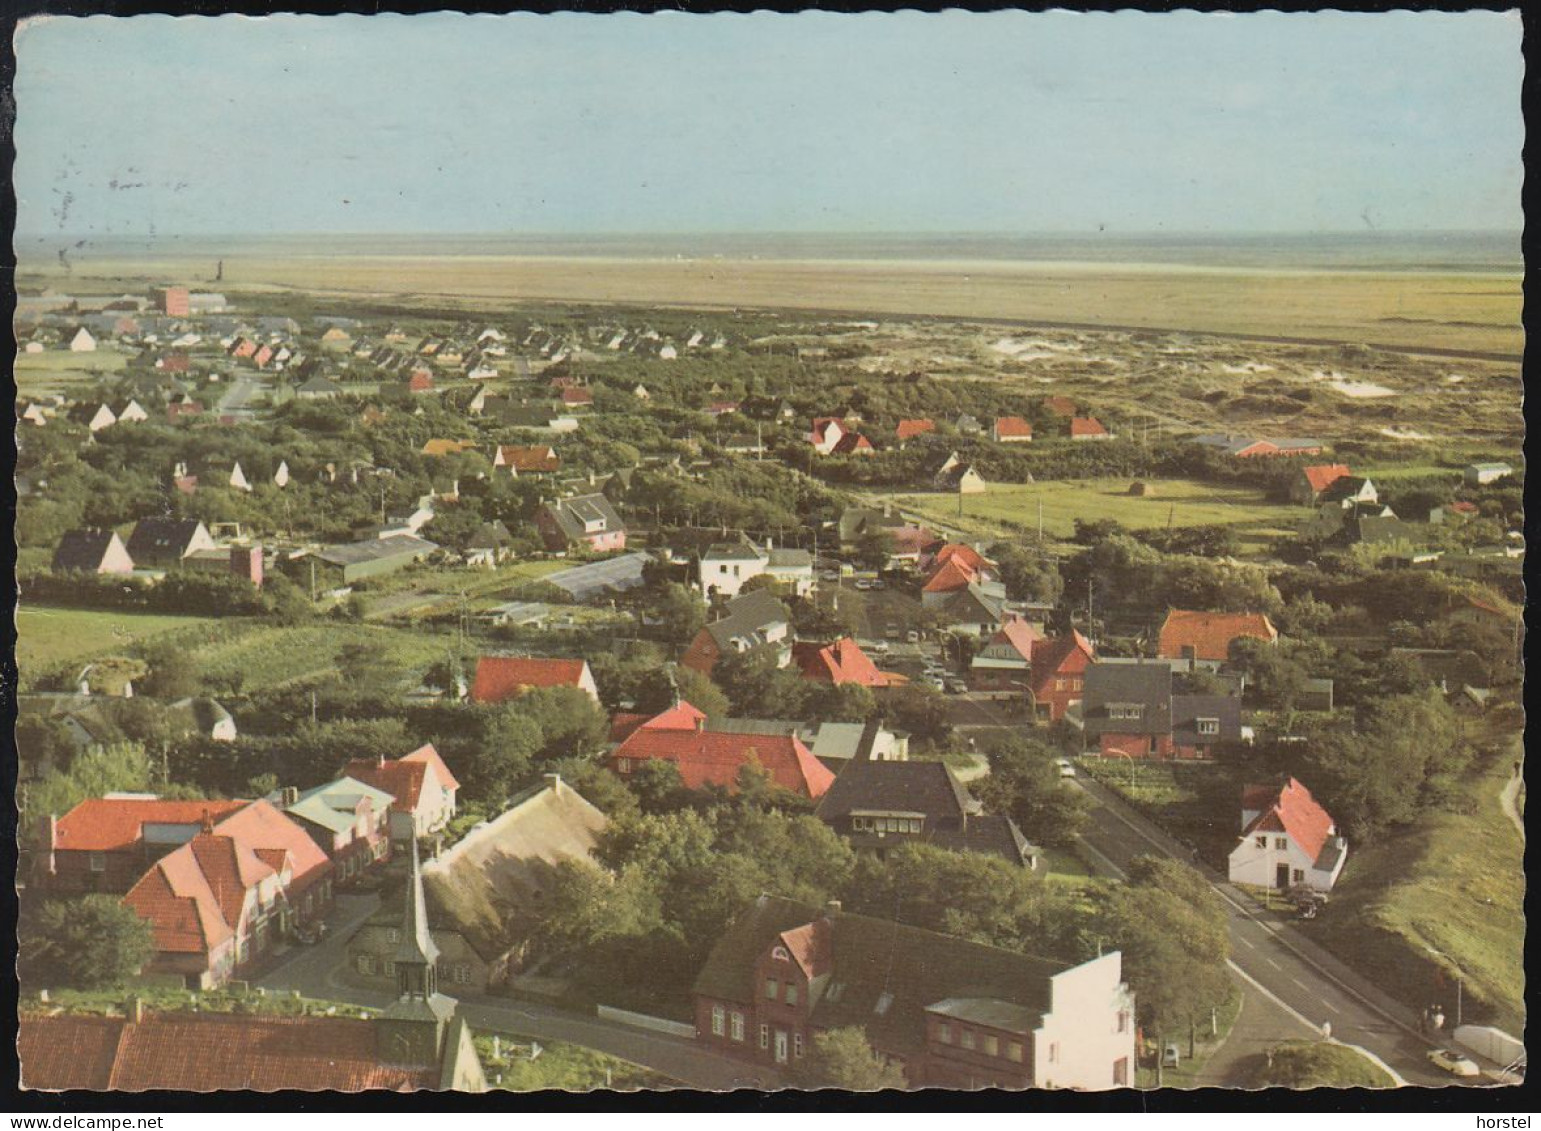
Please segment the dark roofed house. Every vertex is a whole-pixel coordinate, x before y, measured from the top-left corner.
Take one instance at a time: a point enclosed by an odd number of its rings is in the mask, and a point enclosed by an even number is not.
[[[554,774],[545,784],[521,794],[504,813],[474,828],[466,837],[422,868],[423,887],[443,981],[457,989],[484,993],[504,984],[522,965],[526,947],[557,865],[564,861],[589,862],[607,817]],[[394,901],[387,897],[379,910],[349,939],[346,949],[350,975],[363,983],[392,981],[391,959],[400,939]]]
[[[1009,817],[984,814],[980,804],[944,762],[871,760],[859,756],[839,774],[820,802],[815,814],[859,850],[870,851],[882,859],[889,850],[920,841],[946,849],[998,856],[1016,866],[1036,868],[1037,852]]]
[[[55,572],[80,571],[101,574],[128,574],[134,570],[134,561],[116,532],[104,529],[71,530],[63,535],[53,555],[52,568]]]
[[[345,544],[328,546],[314,556],[326,569],[326,584],[349,585],[356,580],[384,575],[425,559],[439,547],[434,543],[408,534],[401,533]]]
[[[728,602],[723,616],[699,630],[681,659],[682,665],[708,675],[723,656],[769,647],[777,647],[778,666],[785,667],[790,660],[791,617],[785,605],[763,588],[738,596]]]
[[[876,1053],[900,1064],[909,1087],[1063,1087],[1093,1090],[1131,1085],[1134,1071],[1134,1000],[1122,978],[1121,955],[1116,951],[1074,967],[948,936],[892,921],[763,895],[734,917],[715,944],[694,985],[698,1039],[721,1053],[787,1070],[805,1058],[816,1034],[838,1028],[861,1027]]]
[[[203,523],[192,519],[179,519],[168,517],[151,517],[138,520],[127,543],[128,553],[141,567],[160,568],[174,567],[197,551],[214,549],[216,544]]]
[[[541,505],[536,515],[536,525],[548,550],[559,553],[578,547],[596,553],[625,550],[627,532],[626,527],[605,494],[594,493]]]
[[[1172,672],[1169,664],[1161,662],[1124,665],[1092,664],[1086,669],[1082,714],[1088,743],[1094,742],[1103,755],[1119,753],[1135,757],[1171,757],[1171,716]]]

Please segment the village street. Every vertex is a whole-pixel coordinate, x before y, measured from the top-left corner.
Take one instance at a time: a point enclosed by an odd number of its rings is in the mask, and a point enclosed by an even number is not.
[[[1119,877],[1133,857],[1155,853],[1189,862],[1203,874],[1227,907],[1233,955],[1230,965],[1249,1001],[1265,998],[1281,1015],[1295,1022],[1281,1028],[1276,1040],[1300,1039],[1304,1030],[1320,1032],[1324,1024],[1331,1025],[1331,1037],[1370,1053],[1408,1084],[1427,1086],[1453,1085],[1457,1079],[1430,1066],[1425,1053],[1437,1043],[1418,1035],[1414,1012],[1394,1001],[1307,938],[1282,915],[1265,911],[1202,862],[1193,859],[1190,851],[1130,809],[1093,781],[1074,779],[1093,804],[1090,824],[1082,838],[1089,860],[1107,875]]]
[[[485,994],[455,994],[473,1030],[545,1041],[563,1041],[604,1052],[655,1071],[692,1088],[717,1091],[743,1087],[765,1088],[777,1086],[773,1072],[723,1057],[687,1039],[626,1026],[546,1004]],[[377,909],[378,894],[342,894],[328,921],[328,938],[313,946],[294,946],[271,968],[253,981],[268,991],[296,991],[311,998],[374,1008],[386,1007],[395,996],[388,991],[359,987],[341,976],[346,943],[350,935]]]

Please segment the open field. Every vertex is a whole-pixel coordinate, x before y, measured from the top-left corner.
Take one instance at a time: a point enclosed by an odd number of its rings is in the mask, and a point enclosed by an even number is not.
[[[86,661],[105,654],[124,652],[136,644],[174,630],[216,623],[208,618],[116,611],[104,611],[38,606],[20,607],[16,613],[17,632],[16,655],[18,666],[24,674],[31,667],[45,667],[71,660]]]
[[[893,496],[894,503],[902,509],[945,527],[971,529],[983,534],[1001,534],[1012,524],[1024,530],[1036,530],[1041,502],[1044,536],[1053,539],[1066,539],[1073,533],[1075,520],[1112,519],[1131,529],[1171,526],[1223,525],[1236,527],[1244,543],[1260,544],[1282,533],[1307,514],[1303,509],[1268,502],[1261,491],[1242,487],[1224,487],[1183,480],[1146,480],[1154,494],[1142,497],[1128,495],[1128,479],[1097,479],[1026,484],[992,484],[984,494],[963,496],[961,517],[957,494],[933,493]]]
[[[1464,971],[1465,1020],[1490,1022],[1511,1033],[1522,1034],[1525,1017],[1523,840],[1514,825],[1501,812],[1497,798],[1513,767],[1505,752],[1468,778],[1462,812],[1433,812],[1421,827],[1351,851],[1346,869],[1318,926],[1325,944],[1384,983],[1384,988],[1410,1003],[1441,1001],[1452,1018],[1455,1004],[1454,968]],[[1448,957],[1444,963],[1428,952],[1431,948]]]
[[[339,650],[348,644],[361,643],[383,652],[391,661],[408,668],[423,667],[444,656],[452,638],[418,629],[408,630],[369,625],[331,623],[290,627],[254,626],[251,630],[195,651],[197,665],[214,684],[233,685],[238,679],[241,691],[248,693],[336,672],[335,661]]]
[[[94,382],[99,376],[115,374],[127,364],[127,356],[107,346],[91,352],[74,352],[53,348],[38,354],[17,353],[14,371],[18,392],[23,395],[36,395],[67,391],[76,386]]]
[[[1523,351],[1519,275],[1278,271],[1104,264],[890,260],[635,259],[602,257],[339,255],[279,256],[226,256],[223,286],[229,290],[280,286],[314,293],[431,301],[436,305],[541,300],[728,308],[737,306],[1011,320],[1092,327],[1168,329],[1513,354]],[[60,270],[28,271],[23,281],[90,289],[136,288],[165,277],[189,277],[210,267],[206,258],[107,259],[81,254],[68,278]]]

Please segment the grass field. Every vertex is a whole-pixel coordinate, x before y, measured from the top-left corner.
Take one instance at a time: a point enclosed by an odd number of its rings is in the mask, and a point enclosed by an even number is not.
[[[1510,773],[1513,758],[1501,753],[1468,779],[1463,812],[1438,812],[1428,817],[1423,826],[1351,852],[1346,869],[1318,926],[1324,941],[1349,962],[1374,973],[1388,991],[1411,1003],[1442,1001],[1453,1018],[1456,969],[1464,974],[1465,1021],[1485,1019],[1511,1033],[1522,1034],[1525,1014],[1523,841],[1514,825],[1502,815],[1497,798]]]
[[[342,646],[358,642],[380,650],[395,662],[409,668],[427,665],[444,656],[449,636],[414,629],[410,630],[371,625],[329,623],[291,627],[257,626],[229,640],[196,650],[195,656],[200,668],[214,684],[230,684],[238,678],[241,690],[248,693],[335,672],[335,659]]]
[[[1388,1088],[1396,1086],[1391,1077],[1355,1049],[1344,1045],[1319,1041],[1287,1041],[1273,1048],[1271,1064],[1260,1054],[1251,1068],[1250,1088],[1279,1087],[1296,1089],[1361,1087],[1368,1088]]]
[[[109,653],[122,653],[136,644],[173,630],[216,623],[208,618],[113,611],[100,611],[53,607],[30,606],[18,609],[16,614],[17,632],[16,656],[19,667],[24,674],[30,666],[45,667],[71,660],[85,661]]]
[[[530,1060],[531,1042],[504,1035],[500,1037],[499,1055],[494,1058],[492,1035],[476,1034],[475,1044],[492,1089],[524,1092],[548,1089],[583,1093],[598,1089],[631,1090],[677,1086],[667,1077],[629,1062],[585,1047],[557,1042],[542,1043],[537,1058]]]
[[[935,493],[893,496],[896,505],[942,527],[986,536],[1003,534],[1010,529],[1036,531],[1041,502],[1044,536],[1053,539],[1066,539],[1073,533],[1075,520],[1112,519],[1131,529],[1172,526],[1223,525],[1236,527],[1245,546],[1258,548],[1302,517],[1302,510],[1268,502],[1261,491],[1243,487],[1223,487],[1183,480],[1146,480],[1153,494],[1142,497],[1128,495],[1129,479],[1099,479],[1028,484],[991,484],[984,494],[963,496],[961,517],[957,494]]]
[[[18,393],[24,396],[64,391],[73,386],[94,381],[100,375],[116,373],[126,365],[128,358],[114,349],[103,347],[95,351],[79,353],[55,349],[38,354],[19,353],[16,357],[14,372]]]
[[[283,258],[257,253],[226,257],[223,286],[232,291],[276,285],[319,293],[421,297],[434,303],[539,300],[729,308],[738,306],[965,317],[1268,335],[1518,353],[1523,349],[1520,276],[1260,271],[1013,262],[700,259],[678,260],[568,257],[315,254]],[[113,289],[208,269],[207,261],[172,258],[117,259],[80,257],[69,286]],[[62,285],[64,276],[51,268],[29,263],[25,279]]]

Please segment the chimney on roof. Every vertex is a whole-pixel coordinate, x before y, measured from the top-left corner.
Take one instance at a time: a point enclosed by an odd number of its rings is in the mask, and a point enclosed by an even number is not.
[[[561,796],[563,783],[560,774],[556,773],[546,773],[542,776],[548,783],[553,793],[557,796]]]
[[[207,808],[202,812],[201,825],[201,829],[204,834],[212,834],[214,830],[214,824],[211,812]]]
[[[299,798],[299,791],[297,786],[284,786],[281,792],[281,807],[286,809],[298,802]]]
[[[144,1019],[144,1005],[142,999],[136,995],[129,995],[124,1002],[124,1016],[130,1024],[141,1024]]]

